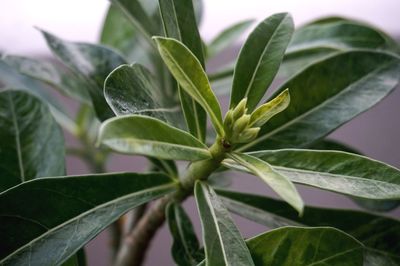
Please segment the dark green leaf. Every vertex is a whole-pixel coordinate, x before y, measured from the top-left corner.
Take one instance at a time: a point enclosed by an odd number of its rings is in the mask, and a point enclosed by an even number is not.
[[[312,144],[308,147],[309,149],[318,150],[331,150],[342,151],[350,153],[362,155],[361,154],[359,151],[354,148],[335,140],[329,139],[322,139],[324,140],[317,141],[317,142]]]
[[[331,191],[361,198],[379,200],[400,200],[400,170],[383,163],[363,156],[337,151],[297,150],[286,149],[288,150],[263,151],[251,153],[254,156],[272,165],[274,170],[286,176],[294,182],[304,184]]]
[[[0,83],[7,88],[19,88],[17,89],[28,91],[36,96],[48,104],[53,115],[57,121],[59,123],[72,134],[76,134],[77,130],[77,127],[75,123],[72,119],[67,113],[64,107],[53,97],[49,93],[44,87],[41,83],[27,76],[20,74],[18,71],[7,64],[2,60],[0,60]]]
[[[176,203],[172,203],[167,207],[166,214],[170,231],[172,235],[174,241],[172,247],[172,255],[177,265],[185,266],[192,265],[196,265],[204,259],[204,255],[199,251],[199,243],[194,231],[193,226],[189,218],[182,207]]]
[[[145,116],[130,115],[110,119],[103,123],[100,129],[99,137],[99,141],[115,151],[130,154],[138,154],[156,157],[161,159],[184,160],[188,160],[192,161],[196,160],[207,159],[212,156],[205,145],[197,139],[188,133],[173,127],[157,119]]]
[[[255,264],[260,265],[298,266],[325,265],[363,266],[363,247],[357,240],[346,234],[336,229],[327,227],[315,228],[289,227],[284,227],[264,233],[246,241]]]
[[[76,254],[71,257],[66,261],[61,265],[63,266],[86,266],[86,256],[83,248],[81,248]]]
[[[254,264],[252,260],[248,249],[240,233],[231,218],[230,215],[212,188],[205,183],[197,181],[195,187],[195,196],[202,224],[203,234],[203,240],[205,247],[206,261],[206,265],[244,265],[249,266]]]
[[[179,40],[192,52],[199,61],[204,69],[205,68],[202,41],[198,30],[193,6],[192,1],[182,0],[159,0],[161,18],[163,23],[165,36]],[[204,110],[188,93],[181,89],[179,90],[182,108],[189,131],[195,136],[202,141],[205,141],[207,117]]]
[[[235,69],[231,98],[230,108],[234,108],[243,98],[248,97],[247,107],[251,113],[264,95],[267,89],[272,82],[278,70],[294,29],[293,21],[290,15],[286,13],[280,13],[267,18],[258,25],[249,36],[241,50]]]
[[[90,103],[90,99],[88,93],[84,88],[84,83],[79,82],[78,77],[67,73],[54,65],[47,62],[32,59],[18,56],[12,56],[8,55],[2,59],[9,65],[20,72],[22,74],[32,78],[43,82],[55,88],[61,93],[66,96],[71,97],[79,101],[86,103]]]
[[[118,54],[112,50],[106,47],[92,44],[68,42],[46,32],[42,31],[48,45],[54,54],[68,67],[77,75],[86,81],[88,91],[91,97],[97,115],[102,121],[113,116],[114,115],[104,99],[103,90],[104,82],[109,73],[114,69],[120,65],[125,64],[125,60]]]
[[[148,157],[149,161],[156,167],[156,170],[166,173],[168,175],[173,178],[177,178],[178,176],[178,170],[176,165],[174,161],[172,160],[162,160],[152,157]]]
[[[209,57],[213,57],[233,44],[249,27],[254,21],[255,20],[246,20],[235,24],[231,26],[224,30],[215,37],[209,44],[207,48],[207,56]]]
[[[18,184],[38,177],[55,176],[60,176],[65,174],[65,165],[64,156],[65,156],[63,135],[61,130],[51,115],[47,106],[35,97],[25,92],[7,90],[0,93],[0,134],[1,138],[0,147],[0,192]]]
[[[335,55],[311,65],[282,85],[280,89],[276,92],[275,96],[287,88],[290,88],[291,102],[288,108],[274,117],[262,129],[257,140],[241,148],[243,150],[251,147],[261,149],[295,148],[307,146],[327,135],[335,129],[371,107],[377,103],[396,87],[400,79],[400,59],[383,53],[370,51],[350,51]]]
[[[298,211],[301,216],[304,206],[304,204],[300,196],[292,182],[284,175],[279,172],[275,170],[267,163],[258,158],[249,155],[243,154],[230,154],[227,156],[251,173],[259,177],[267,184],[283,199],[289,203],[292,207]],[[228,163],[223,164],[228,167],[231,167],[232,165]]]
[[[222,124],[222,116],[220,106],[218,100],[211,89],[209,81],[205,72],[200,63],[189,49],[180,42],[174,39],[158,37],[154,38],[158,46],[159,51],[165,63],[168,67],[170,71],[183,89],[205,109],[209,115],[216,131],[220,136],[224,136],[224,132]]]
[[[0,264],[5,265],[58,265],[65,261],[86,243],[128,210],[173,191],[175,187],[170,178],[159,173],[149,174],[121,173],[51,178],[43,178],[29,181],[0,194],[0,246]],[[26,207],[29,201],[29,208]]]
[[[394,265],[400,265],[400,221],[363,212],[350,210],[330,209],[306,206],[304,210],[304,214],[301,218],[297,214],[287,203],[269,198],[261,196],[231,191],[221,190],[217,190],[218,194],[223,197],[223,202],[230,211],[271,228],[275,228],[287,225],[326,226],[331,226],[342,230],[351,235],[363,243],[366,247],[366,253],[371,258],[381,259],[398,262]],[[390,265],[382,263],[373,265]]]

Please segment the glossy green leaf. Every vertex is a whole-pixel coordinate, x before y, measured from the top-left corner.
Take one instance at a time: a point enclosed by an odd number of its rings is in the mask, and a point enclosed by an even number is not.
[[[261,130],[258,139],[241,148],[242,150],[250,148],[259,150],[266,149],[291,148],[305,147],[322,138],[346,122],[375,105],[398,85],[400,78],[400,59],[387,54],[371,51],[350,51],[335,55],[311,65],[282,85],[280,89],[274,95],[278,94],[287,88],[290,88],[291,102],[288,108],[271,119]]]
[[[259,177],[266,183],[283,199],[290,204],[293,208],[297,210],[300,215],[303,213],[304,204],[298,192],[293,184],[286,176],[275,170],[267,163],[258,158],[249,155],[236,153],[237,154],[228,154],[228,157],[251,173]],[[224,165],[228,167],[232,167],[232,164],[224,161]],[[233,168],[237,168],[235,166]]]
[[[104,98],[103,91],[104,82],[109,73],[114,69],[120,65],[125,64],[125,60],[118,54],[114,51],[106,47],[92,44],[82,43],[76,43],[63,40],[49,33],[42,31],[49,47],[56,56],[77,75],[83,79],[87,84],[87,89],[91,97],[94,108],[99,119],[104,120],[113,116],[111,109],[108,106]]]
[[[33,94],[48,104],[51,111],[53,115],[59,124],[73,134],[76,134],[77,127],[75,123],[69,115],[63,106],[58,102],[56,98],[51,96],[50,94],[40,82],[31,78],[27,76],[23,75],[2,60],[0,60],[0,85],[2,84],[6,88],[18,88],[19,90],[23,90]]]
[[[360,154],[361,156],[361,152],[350,146],[339,141],[331,139],[323,139],[312,144],[308,147],[307,148],[315,150],[331,150],[342,151],[355,154]]]
[[[184,210],[178,203],[173,203],[168,206],[166,212],[169,228],[173,238],[172,253],[173,258],[177,265],[183,266],[196,265],[204,259],[204,255],[200,251],[200,246],[191,222]]]
[[[213,57],[223,51],[234,43],[250,26],[254,21],[255,20],[244,20],[229,27],[224,30],[220,33],[211,41],[207,47],[207,56],[209,57]]]
[[[341,231],[334,228],[325,227],[315,228],[288,227],[272,230],[247,240],[247,244],[256,265],[303,266],[309,266],[314,265],[318,266],[327,265],[363,266],[363,249],[362,244],[355,239]]]
[[[222,123],[222,116],[219,102],[211,89],[209,81],[205,72],[200,63],[189,49],[177,40],[167,38],[155,37],[154,39],[158,46],[159,51],[165,63],[168,67],[170,71],[183,89],[205,109],[209,115],[216,131],[221,136],[225,135],[224,134]]]
[[[279,13],[271,16],[263,21],[255,28],[246,41],[240,52],[235,68],[230,107],[232,110],[243,98],[248,97],[248,102],[247,106],[250,112],[252,112],[264,95],[267,89],[272,82],[278,70],[294,29],[293,21],[290,15],[286,13]]]
[[[289,225],[324,226],[331,226],[339,229],[351,235],[360,241],[366,246],[365,253],[372,260],[380,260],[387,261],[387,263],[373,264],[371,265],[391,265],[389,261],[398,262],[394,265],[400,265],[400,222],[394,219],[359,211],[336,209],[330,209],[308,206],[305,207],[303,216],[299,217],[295,211],[285,202],[261,196],[231,191],[221,190],[216,191],[222,198],[224,203],[230,211],[261,224],[274,228]]]
[[[64,141],[62,131],[54,120],[47,106],[38,99],[32,95],[22,91],[15,91],[7,90],[0,93],[0,135],[1,139],[0,146],[0,192],[18,184],[38,177],[55,176],[60,176],[65,174],[65,158]]]
[[[395,52],[399,50],[398,45],[388,36],[382,32],[371,26],[360,22],[336,17],[328,17],[308,24],[296,30],[286,53],[281,72],[284,76],[288,76],[302,69],[308,65],[332,54],[339,51],[343,51],[357,48],[362,49],[362,48],[386,50]]]
[[[66,73],[53,64],[43,61],[36,60],[29,58],[17,56],[12,56],[8,55],[2,58],[7,64],[16,69],[22,74],[43,82],[51,86],[57,90],[64,95],[85,103],[90,103],[90,99],[88,93],[84,88],[84,83],[79,80],[76,76]]]
[[[239,231],[232,220],[228,212],[212,188],[205,183],[197,181],[195,185],[195,196],[201,220],[203,233],[203,241],[205,246],[206,266],[221,265],[254,265],[247,247]]]
[[[285,150],[265,151],[250,153],[254,156],[272,165],[273,169],[286,176],[294,182],[312,186],[319,188],[360,198],[379,200],[400,200],[400,170],[378,161],[363,156],[337,151],[298,150],[289,149]]]
[[[286,109],[290,103],[290,98],[289,89],[285,90],[273,99],[270,101],[260,106],[251,114],[249,126],[255,127],[259,127],[263,125],[269,121],[272,117]]]
[[[99,136],[99,141],[113,150],[123,153],[132,154],[138,154],[156,157],[161,159],[184,160],[192,161],[210,158],[211,154],[203,143],[188,133],[173,127],[157,119],[145,116],[137,115],[130,115],[110,119],[103,123],[100,129]]]
[[[152,45],[151,36],[156,35],[158,32],[157,26],[145,10],[140,0],[111,0],[111,3],[117,7],[126,17],[134,26],[150,44]]]
[[[58,265],[65,261],[86,243],[93,238],[119,217],[132,208],[171,192],[175,190],[175,185],[170,178],[159,173],[149,174],[123,173],[51,178],[43,178],[29,181],[0,194],[0,248],[0,265]]]
[[[159,0],[160,12],[163,24],[165,36],[178,40],[186,46],[200,62],[203,68],[205,68],[202,41],[197,26],[194,9],[192,1],[182,0]],[[187,126],[190,132],[199,139],[203,141],[205,140],[207,118],[205,110],[186,92],[179,87],[179,91],[182,108]]]

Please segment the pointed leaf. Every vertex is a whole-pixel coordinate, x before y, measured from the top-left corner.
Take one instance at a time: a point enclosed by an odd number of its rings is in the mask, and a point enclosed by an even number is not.
[[[17,56],[12,56],[8,55],[2,58],[7,64],[16,69],[22,74],[32,78],[43,82],[51,86],[57,90],[64,95],[85,103],[88,104],[90,103],[90,99],[88,93],[84,88],[84,83],[79,82],[79,78],[69,73],[66,73],[54,65],[44,61],[34,60],[34,59]]]
[[[260,23],[249,36],[241,50],[235,69],[231,98],[230,108],[234,108],[243,98],[247,97],[248,101],[247,105],[251,113],[261,99],[272,82],[278,70],[294,29],[293,21],[290,15],[286,13],[279,13],[271,16]]]
[[[255,20],[245,20],[230,26],[217,35],[209,44],[207,47],[207,56],[211,58],[223,51],[230,46],[234,44],[234,43],[250,26],[254,21]]]
[[[182,88],[190,95],[206,110],[210,117],[216,131],[221,136],[225,135],[224,134],[222,123],[222,116],[220,106],[218,101],[211,89],[209,81],[205,72],[200,63],[187,47],[178,41],[170,38],[155,37],[154,39],[158,46],[159,51],[165,63]]]
[[[22,91],[8,91],[0,92],[0,135],[1,139],[0,146],[0,192],[18,184],[35,178],[49,176],[60,176],[65,174],[64,147],[64,141],[62,131],[56,123],[51,115],[47,106],[34,96]]]
[[[99,141],[115,151],[130,154],[138,154],[156,157],[161,159],[184,160],[192,161],[211,158],[211,155],[207,148],[204,144],[188,133],[173,127],[159,120],[150,117],[134,115],[129,115],[110,119],[103,123],[100,129],[99,137]]]
[[[189,218],[182,207],[176,203],[172,203],[167,207],[166,214],[170,231],[172,235],[174,241],[172,247],[172,253],[174,260],[178,265],[185,266],[192,265],[196,265],[204,259],[204,255],[199,251],[199,243],[194,231],[193,226]]]
[[[251,154],[272,165],[275,170],[289,178],[294,182],[312,186],[323,189],[355,197],[378,200],[400,200],[400,170],[378,161],[362,156],[344,152],[334,151],[300,150],[296,150],[286,149],[288,150],[265,151],[255,152]]]
[[[299,217],[295,211],[285,202],[261,196],[231,191],[221,190],[216,191],[222,197],[224,203],[230,211],[261,224],[274,228],[289,225],[322,226],[331,226],[339,229],[353,236],[366,246],[365,253],[372,253],[368,257],[380,259],[379,253],[386,258],[384,260],[395,261],[400,265],[400,221],[391,218],[380,216],[358,211],[335,209],[327,209],[309,206],[305,207],[303,216]],[[377,265],[391,265],[382,263]]]
[[[43,178],[29,181],[0,194],[0,236],[2,240],[0,244],[0,263],[6,265],[58,265],[65,261],[86,243],[98,234],[119,217],[132,208],[159,197],[174,190],[175,186],[167,176],[158,173],[152,174],[115,173],[109,174],[52,178]],[[25,208],[28,201],[30,208]]]
[[[281,112],[285,110],[288,106],[290,102],[290,98],[289,89],[285,90],[273,99],[270,101],[258,107],[251,115],[250,121],[250,125],[254,127],[259,127],[263,125],[269,121],[272,117]]]
[[[195,196],[201,220],[203,232],[203,240],[205,247],[206,261],[206,265],[254,265],[247,247],[243,239],[228,212],[212,188],[205,183],[197,181],[195,185]]]
[[[124,59],[117,53],[106,47],[92,44],[82,43],[76,43],[63,40],[49,33],[42,31],[43,34],[49,47],[56,56],[77,75],[87,82],[87,88],[93,103],[96,113],[101,120],[104,120],[113,116],[111,109],[108,106],[104,98],[103,91],[104,82],[109,73],[118,66],[126,63]]]
[[[241,148],[242,150],[257,146],[257,150],[299,147],[304,147],[311,144],[315,141],[324,137],[343,124],[376,104],[398,85],[400,78],[400,59],[383,53],[370,51],[352,51],[340,53],[311,65],[282,85],[275,95],[290,87],[291,102],[288,108],[270,120],[268,124],[263,127],[257,140]]]
[[[182,0],[159,0],[160,12],[163,24],[165,37],[173,38],[183,43],[195,56],[199,61],[204,69],[205,68],[202,41],[197,26],[194,9],[192,1]],[[195,136],[203,142],[205,139],[207,118],[205,110],[186,92],[180,88],[179,91],[182,108],[189,131]]]
[[[363,266],[363,247],[357,240],[346,234],[334,228],[325,227],[315,228],[289,227],[284,227],[267,232],[246,241],[254,261],[256,265],[302,266],[321,265],[342,265]]]
[[[230,154],[227,156],[251,173],[259,177],[271,187],[274,191],[294,208],[298,211],[301,216],[304,206],[304,204],[300,196],[292,182],[284,175],[281,174],[275,170],[267,163],[258,158],[249,155],[243,154]],[[228,167],[232,167],[232,164],[226,162],[226,159],[223,164]],[[236,168],[235,166],[232,168]]]

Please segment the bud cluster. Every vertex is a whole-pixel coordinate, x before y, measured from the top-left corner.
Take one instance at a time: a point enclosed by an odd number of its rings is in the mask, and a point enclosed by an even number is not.
[[[226,114],[224,122],[224,128],[226,135],[226,140],[233,144],[240,143],[247,143],[255,139],[260,131],[260,127],[251,127],[250,121],[251,115],[247,114],[247,110],[246,106],[247,102],[247,98],[244,98],[234,109],[230,109]]]

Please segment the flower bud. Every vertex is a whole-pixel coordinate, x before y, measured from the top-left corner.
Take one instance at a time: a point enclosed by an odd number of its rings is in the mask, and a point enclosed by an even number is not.
[[[233,115],[233,110],[231,110],[233,109],[229,110],[226,114],[224,121],[224,129],[227,134],[230,134],[232,130],[233,122],[234,124]]]
[[[240,134],[244,129],[246,129],[250,121],[250,115],[244,115],[242,116],[234,122],[233,128],[233,132],[236,134]]]
[[[257,137],[260,130],[260,127],[256,127],[254,128],[249,128],[244,130],[237,138],[237,142],[240,143],[247,143],[253,140]]]
[[[247,98],[243,98],[233,110],[233,119],[236,120],[243,116],[246,112]]]

